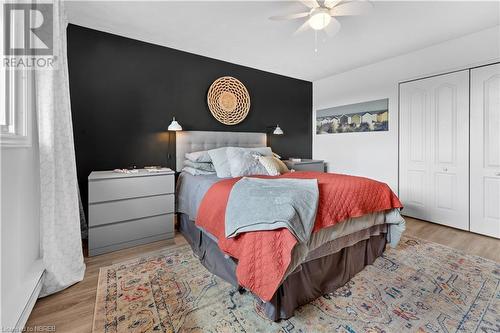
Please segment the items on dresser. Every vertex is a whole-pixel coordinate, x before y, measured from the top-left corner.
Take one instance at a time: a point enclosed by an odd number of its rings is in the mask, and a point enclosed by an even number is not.
[[[144,166],[144,169],[149,170],[153,169],[158,170],[171,170],[171,169],[164,167],[163,167],[159,165],[152,165],[150,166]]]
[[[136,169],[114,169],[113,172],[118,173],[127,173],[125,174],[134,173],[138,173],[138,170]]]
[[[173,170],[151,173],[144,169],[137,169],[137,173],[117,173],[113,171],[94,171],[88,176],[89,200],[89,255],[96,255],[150,242],[167,239],[172,239],[174,235],[174,174]]]
[[[293,160],[283,160],[283,161],[287,167],[291,170],[300,171],[313,171],[324,172],[325,170],[324,160],[301,159],[297,162],[298,158]]]
[[[156,173],[169,172],[173,172],[172,169],[164,167],[160,167],[158,168],[145,168],[146,171],[150,173]]]

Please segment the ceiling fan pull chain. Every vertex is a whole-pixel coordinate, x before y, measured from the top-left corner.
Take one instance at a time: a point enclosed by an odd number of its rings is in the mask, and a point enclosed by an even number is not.
[[[314,50],[316,54],[318,50],[317,43],[317,35],[318,31],[316,30],[315,30],[315,48]]]

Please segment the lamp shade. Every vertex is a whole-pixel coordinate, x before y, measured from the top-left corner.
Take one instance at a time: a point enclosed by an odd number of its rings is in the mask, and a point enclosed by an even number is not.
[[[284,133],[282,129],[281,129],[279,125],[277,125],[273,132],[274,135],[283,135]]]
[[[182,126],[175,120],[175,117],[173,117],[173,119],[169,126],[168,127],[168,131],[180,131],[182,130]]]

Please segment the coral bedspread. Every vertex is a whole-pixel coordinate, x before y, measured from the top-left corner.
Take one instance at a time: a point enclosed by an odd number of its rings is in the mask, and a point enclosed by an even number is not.
[[[281,229],[270,231],[259,231],[245,233],[230,239],[225,239],[225,212],[230,192],[233,186],[240,178],[220,180],[210,188],[203,199],[197,215],[196,224],[217,237],[220,249],[238,260],[236,274],[240,285],[248,289],[265,301],[269,301],[281,283],[291,260],[292,250],[297,241],[288,229]],[[386,184],[366,178],[337,174],[314,172],[294,172],[275,177],[265,176],[255,176],[261,178],[284,178],[317,179],[320,197],[315,224],[313,232],[333,225],[349,218],[358,217],[369,213],[402,207],[401,203],[397,197]]]

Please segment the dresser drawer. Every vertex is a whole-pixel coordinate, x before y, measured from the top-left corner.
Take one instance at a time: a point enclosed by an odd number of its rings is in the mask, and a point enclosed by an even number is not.
[[[117,244],[125,243],[121,248],[126,247],[126,243],[133,241],[153,236],[168,235],[173,236],[173,214],[166,214],[142,219],[107,225],[89,228],[89,249],[93,250],[94,249],[104,247],[113,247],[118,248]]]
[[[94,226],[135,219],[174,212],[174,203],[175,199],[173,194],[168,194],[162,195],[106,202],[89,204],[89,226]]]
[[[174,193],[174,175],[152,175],[150,176],[144,176],[108,179],[93,180],[89,182],[89,203],[115,200],[154,195]]]

